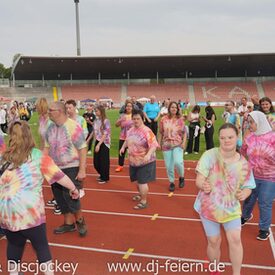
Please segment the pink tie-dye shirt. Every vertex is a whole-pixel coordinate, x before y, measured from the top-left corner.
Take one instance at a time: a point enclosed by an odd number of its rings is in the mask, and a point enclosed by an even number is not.
[[[255,181],[249,164],[243,156],[236,162],[229,164],[224,163],[220,154],[219,148],[214,148],[205,152],[200,159],[196,168],[196,171],[204,176],[211,185],[212,189],[210,193],[207,193],[200,191],[196,199],[194,206],[195,210],[203,217],[212,221],[224,223],[241,217],[241,207],[240,203],[236,198],[236,194],[237,190],[246,188],[251,189],[255,189]]]
[[[99,119],[97,118],[94,122],[94,129],[95,139],[98,141],[100,141],[103,135],[105,134],[104,144],[110,149],[111,143],[111,128],[110,121],[107,119],[104,120],[103,127],[102,124],[101,119]]]
[[[162,150],[165,151],[173,149],[175,147],[180,147],[182,146],[183,138],[185,131],[185,124],[182,118],[180,118],[172,119],[167,116],[164,116],[161,120],[159,126],[160,126],[160,130],[159,131],[162,136],[162,142],[161,147],[162,145]]]
[[[138,128],[137,127],[133,127],[128,131],[126,140],[128,148],[129,162],[131,166],[142,166],[146,164],[150,163],[156,160],[156,152],[152,153],[151,158],[147,161],[144,160],[145,155],[146,155],[150,148],[154,147],[156,148],[158,147],[158,143],[154,134],[151,130],[151,129],[146,126],[142,126]]]
[[[64,124],[59,126],[52,122],[48,126],[45,137],[45,147],[49,149],[49,154],[53,159],[58,166],[62,169],[66,168],[77,167],[79,166],[79,154],[78,150],[85,148],[87,146],[83,130],[79,124],[75,121],[69,118],[68,118]]]
[[[241,149],[241,152],[243,155],[248,157],[248,160],[253,170],[255,178],[263,180],[270,181],[275,183],[275,132],[272,131],[265,134],[256,136],[253,132],[245,138],[244,143]]]
[[[125,140],[127,135],[128,130],[133,126],[132,115],[130,114],[122,114],[120,118],[121,123],[120,125],[121,129],[120,134],[120,140]]]
[[[45,223],[46,217],[45,218],[44,200],[42,190],[42,184],[45,178],[49,184],[57,182],[64,177],[64,173],[59,169],[51,158],[47,155],[43,155],[41,151],[34,148],[32,151],[30,159],[19,167],[15,169],[6,169],[0,179],[0,226],[11,231],[18,231],[38,226],[43,223]]]

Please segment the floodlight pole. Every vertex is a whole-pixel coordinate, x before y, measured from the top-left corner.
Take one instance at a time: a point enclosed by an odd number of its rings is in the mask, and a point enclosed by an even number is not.
[[[74,0],[75,5],[76,21],[76,29],[77,45],[77,56],[81,56],[80,43],[80,34],[79,19],[79,10],[78,8],[79,0]]]

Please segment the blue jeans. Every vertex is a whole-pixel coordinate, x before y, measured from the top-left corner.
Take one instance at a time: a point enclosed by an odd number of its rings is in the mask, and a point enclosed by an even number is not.
[[[184,170],[183,153],[183,149],[180,147],[175,147],[172,149],[167,151],[163,151],[163,154],[168,177],[170,183],[174,183],[175,178],[174,173],[175,166],[180,177],[184,177]]]
[[[248,218],[250,217],[257,199],[258,199],[260,214],[259,226],[260,230],[268,231],[271,224],[272,216],[272,204],[275,197],[275,182],[271,182],[263,180],[257,179],[255,177],[256,187],[256,188],[252,190],[252,192],[250,196],[244,201],[243,208],[242,217],[244,218]]]

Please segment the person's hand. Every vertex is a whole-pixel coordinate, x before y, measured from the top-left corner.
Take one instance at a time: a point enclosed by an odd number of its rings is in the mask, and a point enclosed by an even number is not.
[[[156,118],[152,121],[157,122],[158,120],[158,118]]]
[[[95,150],[96,153],[98,153],[100,149],[100,145],[98,145],[100,144],[96,145]]]
[[[123,148],[121,148],[119,152],[119,153],[121,157],[123,153],[124,155],[125,149]]]
[[[148,162],[150,160],[151,156],[151,155],[146,154],[144,157],[144,162]]]
[[[148,123],[151,123],[151,119],[147,118],[149,119],[147,119]]]
[[[238,189],[235,196],[236,196],[236,198],[240,201],[244,201],[246,198],[247,197],[244,191],[240,189]]]
[[[210,193],[212,189],[212,188],[209,182],[207,180],[203,182],[202,186],[202,190],[206,193]]]
[[[86,178],[86,171],[84,170],[85,171],[79,170],[78,175],[77,173],[76,179],[81,182],[82,181]]]
[[[79,191],[75,186],[74,190],[70,190],[70,195],[72,198],[73,199],[78,199],[79,197]]]

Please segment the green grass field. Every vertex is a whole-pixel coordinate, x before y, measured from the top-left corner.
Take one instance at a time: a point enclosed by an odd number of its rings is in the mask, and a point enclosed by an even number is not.
[[[111,148],[110,153],[111,157],[117,157],[118,155],[118,148],[119,136],[120,128],[115,127],[115,123],[119,116],[118,110],[108,110],[107,115],[111,122],[111,128],[112,132],[111,137]],[[222,117],[222,113],[225,109],[221,107],[217,108],[214,108],[217,116],[217,120],[214,127],[215,127],[215,131],[214,138],[215,146],[218,146],[218,138],[217,133],[219,128],[222,124],[223,122],[221,118]],[[38,125],[38,118],[37,113],[34,113],[30,121],[29,121],[37,146],[39,146]],[[203,152],[205,151],[205,139],[203,134],[201,134],[200,139],[200,152],[198,155],[192,154],[183,157],[187,160],[198,160]],[[158,160],[163,158],[161,150],[157,152],[157,156]],[[201,114],[205,116],[203,107],[202,110]],[[82,111],[79,113],[81,114],[84,112]]]

